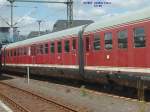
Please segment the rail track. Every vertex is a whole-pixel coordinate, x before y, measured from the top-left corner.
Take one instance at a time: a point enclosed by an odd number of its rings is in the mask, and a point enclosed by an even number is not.
[[[23,97],[25,98],[24,101],[27,97],[27,100],[29,96],[36,98],[36,99],[42,101],[40,102],[39,103],[41,103],[42,102],[42,105],[44,101],[45,106],[46,105],[53,105],[53,108],[55,105],[56,110],[54,111],[60,112],[87,112],[86,110],[74,109],[70,107],[67,105],[62,104],[58,102],[54,101],[54,99],[52,99],[46,98],[42,96],[26,90],[10,85],[3,82],[0,82],[0,90],[2,86],[3,90],[5,89],[10,91],[8,92],[8,91],[6,92],[0,91],[0,97],[5,101],[15,108],[16,109],[20,111],[21,112],[35,112],[33,111],[37,112],[40,111],[38,112],[42,111],[38,109],[38,108],[37,106],[37,111],[36,109],[32,110],[34,106],[31,108],[30,108],[31,106],[29,108],[26,106],[22,105],[21,101],[18,102],[20,103],[16,103],[16,101],[14,101],[14,97],[16,96],[9,96],[8,94],[8,97],[5,93],[15,91],[13,92],[20,94],[17,92],[21,92],[22,96]],[[49,106],[46,106],[48,107],[44,107],[47,108],[42,112],[50,112],[49,108],[48,110]],[[32,102],[31,104],[32,106],[32,104],[36,102]],[[24,96],[27,95],[26,97]],[[37,104],[37,105],[38,106],[39,104]],[[51,110],[53,111],[55,110]]]
[[[4,96],[1,92],[0,94],[0,98],[8,103],[16,109],[20,111],[21,112],[32,112],[22,106],[18,103],[15,102],[10,98],[5,95]]]

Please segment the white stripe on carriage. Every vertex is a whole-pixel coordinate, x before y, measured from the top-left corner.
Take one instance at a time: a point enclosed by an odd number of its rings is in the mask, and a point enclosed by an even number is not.
[[[85,70],[90,70],[101,71],[120,72],[118,71],[122,72],[126,72],[141,73],[150,73],[150,68],[146,68],[134,67],[118,67],[104,66],[85,66]],[[77,69],[80,67],[77,65],[58,65],[44,64],[6,64],[6,66],[15,66],[28,67],[26,66],[33,67],[42,67],[57,68],[68,68]]]

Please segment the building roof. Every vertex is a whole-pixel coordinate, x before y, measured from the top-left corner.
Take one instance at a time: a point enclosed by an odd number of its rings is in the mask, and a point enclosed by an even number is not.
[[[39,36],[39,31],[31,31],[28,36],[27,38],[31,38]],[[51,32],[41,31],[40,30],[40,35],[44,35],[49,33]]]
[[[68,28],[67,26],[67,22],[69,21],[66,20],[60,20],[56,21],[56,22],[53,27],[53,31],[52,32],[60,31]],[[73,20],[72,25],[72,27],[76,27],[79,26],[93,23],[95,21],[89,20]]]

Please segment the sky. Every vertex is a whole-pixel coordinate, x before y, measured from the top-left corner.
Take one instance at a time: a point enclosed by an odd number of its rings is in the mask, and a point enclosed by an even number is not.
[[[23,3],[15,2],[14,13],[14,24],[17,23],[16,25],[18,28],[18,29],[22,35],[27,35],[29,32],[34,31],[38,31],[38,25],[37,21],[40,20],[42,20],[41,26],[41,30],[52,30],[54,23],[58,20],[67,18],[66,10],[66,5],[64,4],[49,4],[29,3]],[[150,3],[149,0],[73,0],[74,4],[73,8],[74,18],[75,19],[84,19],[96,21],[100,21],[104,19],[108,19],[111,17],[117,16],[129,13],[146,8],[150,7]],[[2,18],[3,18],[10,23],[10,11],[9,2],[6,0],[0,0],[0,14]],[[88,2],[107,2],[111,3],[106,5],[106,4],[101,7],[96,7],[92,4],[85,4]],[[55,0],[58,1],[67,1],[65,0]],[[48,0],[51,1],[55,1],[53,0]]]

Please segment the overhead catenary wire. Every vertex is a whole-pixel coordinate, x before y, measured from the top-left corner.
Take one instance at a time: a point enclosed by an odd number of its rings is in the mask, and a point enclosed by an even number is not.
[[[35,10],[35,9],[29,12],[21,18],[16,22],[12,25],[15,26],[24,20],[25,20],[25,17],[31,15]]]

